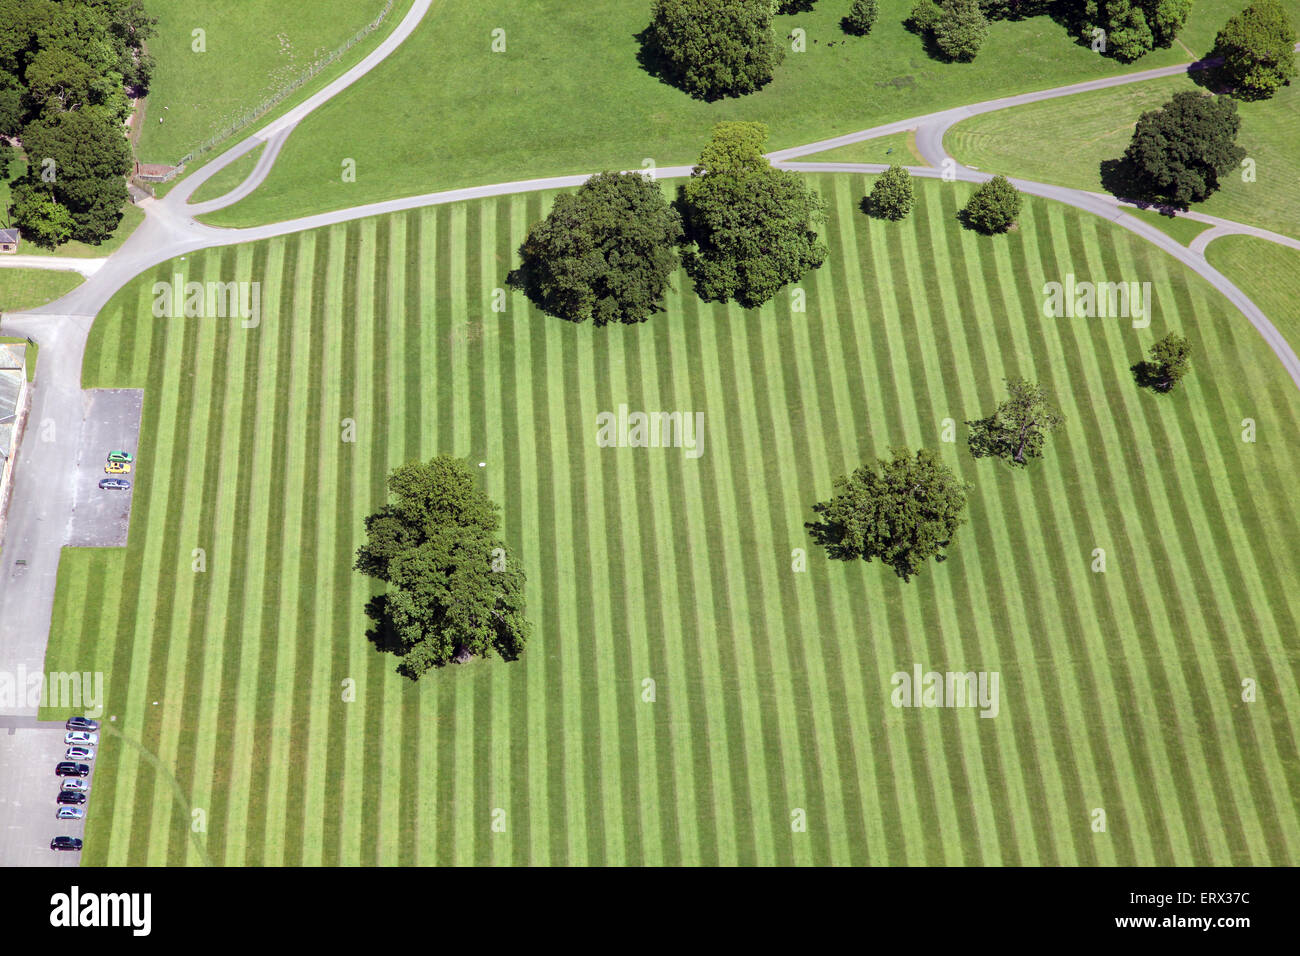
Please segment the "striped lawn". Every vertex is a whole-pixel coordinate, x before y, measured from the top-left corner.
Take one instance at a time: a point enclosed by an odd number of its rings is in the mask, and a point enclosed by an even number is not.
[[[1300,857],[1296,556],[1300,522],[1290,507],[1300,396],[1250,324],[1174,261],[1100,220],[1031,198],[1015,234],[990,240],[953,225],[967,186],[919,182],[916,213],[902,225],[873,222],[857,212],[865,177],[817,177],[832,210],[828,264],[803,279],[806,313],[786,293],[756,313],[698,302],[682,275],[663,312],[637,328],[592,329],[541,316],[516,294],[503,315],[490,309],[525,231],[552,198],[539,193],[429,209],[190,256],[128,286],[96,320],[85,373],[87,386],[144,386],[146,399],[129,549],[65,552],[48,667],[107,670],[111,716],[91,805],[86,864],[1294,864]],[[534,638],[520,663],[481,662],[406,682],[365,638],[369,584],[349,569],[365,515],[384,501],[384,474],[401,461],[439,453],[467,456],[503,509],[505,537],[526,568]],[[934,447],[976,487],[950,558],[905,585],[878,565],[828,563],[802,529],[834,477],[897,444]],[[1017,473],[941,441],[942,422],[986,414],[1010,375],[1035,376],[1054,388],[1068,421],[1043,462]],[[1156,319],[1142,331],[1122,319],[1043,320],[1041,284],[1064,275],[1153,282]],[[151,284],[181,269],[191,280],[259,278],[262,325],[151,317]],[[890,674],[929,669],[1000,672],[1001,714],[891,708]],[[597,448],[595,416],[618,407],[705,412],[704,451]],[[1192,338],[1197,369],[1174,396],[1139,392],[1127,369],[1171,326]],[[1242,419],[1255,419],[1257,442],[1242,442]],[[1106,573],[1091,571],[1094,548],[1106,549]],[[793,572],[794,548],[807,549],[807,572]],[[1241,701],[1244,679],[1257,682],[1258,700]]]

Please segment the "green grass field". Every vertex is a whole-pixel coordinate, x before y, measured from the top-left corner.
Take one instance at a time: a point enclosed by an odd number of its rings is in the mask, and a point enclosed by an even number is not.
[[[1127,66],[1071,40],[1064,27],[1045,17],[993,24],[979,56],[971,64],[946,64],[928,58],[921,40],[902,27],[915,0],[881,0],[878,20],[867,38],[850,38],[840,28],[846,0],[822,0],[812,12],[778,17],[778,36],[804,29],[807,51],[789,53],[770,86],[755,94],[710,104],[698,101],[654,78],[639,66],[637,34],[649,24],[651,0],[609,0],[579,5],[553,0],[524,5],[500,0],[446,0],[431,10],[414,34],[381,67],[315,113],[296,130],[263,188],[239,204],[205,218],[214,225],[245,226],[443,189],[616,168],[639,168],[647,156],[661,166],[694,162],[714,122],[751,119],[769,124],[772,149],[788,147],[939,109],[1104,76],[1193,60],[1223,22],[1242,5],[1240,0],[1197,0],[1184,33],[1196,56],[1176,45]],[[357,182],[344,183],[339,172],[346,157],[357,161]],[[494,30],[505,30],[506,52],[493,53],[490,44]]]
[[[379,15],[387,0],[275,0],[253,4],[232,4],[218,0],[151,0],[147,10],[158,19],[157,34],[147,44],[157,63],[136,148],[136,157],[143,162],[172,164],[278,90],[302,76]],[[396,0],[383,24],[305,86],[281,102],[265,119],[284,111],[354,65],[388,35],[409,8],[411,0]],[[194,51],[196,28],[204,30],[205,51]]]
[[[258,146],[242,157],[217,172],[199,187],[190,198],[190,202],[199,203],[220,197],[239,186],[253,171],[265,148],[265,143]]]
[[[74,272],[36,269],[0,268],[0,313],[21,311],[45,304],[69,292],[83,281],[79,274]]]
[[[1028,199],[1016,233],[991,240],[953,227],[970,187],[920,181],[914,216],[895,226],[859,214],[866,176],[814,177],[831,207],[829,262],[802,280],[808,311],[793,313],[790,294],[756,312],[699,303],[682,275],[663,312],[641,327],[594,329],[540,315],[516,294],[503,315],[489,310],[528,225],[544,214],[550,197],[539,193],[440,207],[192,255],[143,275],[104,308],[93,328],[84,385],[146,388],[129,548],[64,551],[47,670],[106,670],[108,700],[84,863],[141,864],[1291,864],[1299,854],[1295,552],[1300,523],[1289,497],[1300,396],[1258,334],[1205,283],[1125,231],[1068,208]],[[525,565],[534,638],[520,663],[478,662],[409,683],[364,638],[369,583],[350,569],[365,515],[381,504],[390,467],[438,452],[484,461],[483,486],[503,507],[505,540]],[[935,447],[976,488],[950,558],[906,585],[878,564],[828,562],[802,528],[836,476],[898,444]],[[1043,462],[1018,473],[939,440],[943,421],[984,415],[1017,373],[1054,387],[1068,421]],[[1042,319],[1042,283],[1066,273],[1153,282],[1157,315],[1147,330],[1123,319]],[[190,280],[256,278],[264,283],[262,323],[150,318],[151,283],[181,268]],[[1002,713],[891,708],[889,675],[912,668],[999,671]],[[597,448],[595,416],[618,407],[705,412],[704,451]],[[1139,392],[1128,369],[1172,325],[1192,338],[1197,369],[1172,397]],[[1258,702],[1241,703],[1244,678],[1259,682]],[[1258,421],[1258,442],[1240,440],[1245,416]],[[792,571],[792,549],[808,549],[807,573]],[[1093,809],[1107,811],[1106,833],[1091,832]],[[1105,574],[1089,570],[1098,546],[1108,554]],[[340,441],[344,419],[355,421],[357,443]],[[796,809],[807,812],[807,833],[791,832]]]
[[[1255,302],[1278,328],[1294,349],[1300,349],[1300,251],[1249,236],[1231,235],[1214,239],[1205,250],[1208,262],[1225,275]]]
[[[1100,162],[1120,157],[1131,140],[1135,124],[1142,111],[1158,108],[1180,89],[1202,89],[1183,76],[1051,100],[977,116],[952,127],[944,143],[948,151],[961,162],[1013,176],[1101,192]],[[1223,178],[1219,191],[1191,208],[1208,214],[1263,227],[1284,234],[1300,236],[1300,178],[1296,174],[1295,158],[1300,147],[1300,85],[1292,84],[1267,101],[1238,103],[1242,124],[1237,141],[1255,161],[1255,182],[1244,182],[1240,170]],[[1299,9],[1292,11],[1293,20],[1300,22]]]

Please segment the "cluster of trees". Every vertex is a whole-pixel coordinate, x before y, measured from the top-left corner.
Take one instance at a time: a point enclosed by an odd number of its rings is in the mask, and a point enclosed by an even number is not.
[[[974,59],[987,36],[989,19],[980,0],[921,0],[912,8],[908,23],[911,29],[922,36],[934,55],[942,59],[960,62],[968,62]]]
[[[1083,38],[1088,43],[1097,43],[1100,52],[1125,62],[1131,62],[1154,49],[1169,47],[1185,23],[1192,6],[1192,0],[1085,0],[1080,13]]]
[[[521,266],[507,278],[546,312],[574,321],[637,323],[660,310],[673,273],[683,263],[699,296],[707,301],[734,301],[747,308],[759,307],[783,287],[824,262],[827,250],[817,231],[825,219],[823,202],[798,174],[773,168],[762,152],[768,131],[762,123],[718,123],[690,178],[671,204],[656,184],[640,174],[605,172],[588,180],[573,194],[559,197],[546,218],[533,225],[520,249]]]
[[[833,497],[812,507],[819,518],[805,527],[833,560],[878,559],[905,580],[918,573],[929,558],[943,561],[959,527],[965,522],[968,486],[930,450],[922,448],[913,453],[895,448],[890,459],[880,459],[875,466],[863,465],[849,475],[835,478]],[[994,457],[1020,469],[1043,456],[1048,438],[1065,420],[1042,385],[1025,379],[1007,380],[1008,395],[988,417],[967,422],[969,452],[976,458]],[[1170,392],[1190,369],[1190,344],[1173,331],[1150,347],[1150,359],[1132,367],[1139,384],[1159,392]]]
[[[55,245],[70,238],[97,244],[116,229],[127,196],[124,178],[132,162],[122,126],[129,111],[128,93],[146,90],[154,64],[142,45],[152,33],[155,20],[147,15],[140,0],[0,0],[0,136],[18,140],[27,159],[27,172],[13,183],[10,215],[28,239],[42,245]]]
[[[495,653],[507,661],[520,657],[531,629],[524,615],[524,575],[498,539],[499,508],[477,485],[465,461],[444,455],[427,462],[412,461],[395,469],[387,479],[391,501],[364,521],[368,540],[357,552],[355,570],[386,583],[388,590],[372,599],[366,612],[377,624],[369,637],[381,648],[401,656],[400,672],[415,680],[433,667]]]

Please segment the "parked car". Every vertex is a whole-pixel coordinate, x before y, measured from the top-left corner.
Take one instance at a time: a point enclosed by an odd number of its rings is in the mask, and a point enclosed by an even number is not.
[[[111,474],[126,474],[131,472],[131,465],[126,463],[115,461],[109,461],[105,466],[105,472]]]
[[[84,777],[89,775],[90,771],[89,765],[81,763],[69,762],[61,762],[56,765],[55,773],[60,776],[67,777]]]
[[[51,850],[74,851],[78,851],[82,849],[83,843],[81,839],[68,836],[56,836],[51,841],[50,846]]]
[[[85,815],[85,811],[83,807],[64,806],[60,806],[56,812],[56,818],[62,820],[74,820],[83,819]]]
[[[74,761],[81,760],[93,760],[95,756],[95,749],[81,746],[67,747],[65,754],[65,759]]]
[[[56,802],[62,805],[78,805],[85,804],[87,800],[87,795],[82,792],[61,790],[57,795]]]
[[[70,731],[65,734],[65,745],[96,745],[98,738],[96,733],[81,731]]]
[[[82,716],[75,716],[68,719],[65,726],[67,730],[71,731],[75,730],[80,731],[97,731],[99,728],[99,723],[92,719]]]
[[[61,789],[65,791],[88,792],[90,789],[88,782],[83,778],[70,777],[63,780]]]
[[[130,481],[119,478],[106,478],[99,481],[99,488],[113,490],[125,490],[131,487]]]
[[[129,452],[118,450],[114,450],[109,452],[107,457],[109,462],[117,462],[130,463],[134,461],[133,455]]]

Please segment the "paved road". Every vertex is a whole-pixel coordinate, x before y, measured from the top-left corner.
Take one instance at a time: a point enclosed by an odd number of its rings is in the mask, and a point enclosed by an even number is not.
[[[0,267],[9,268],[28,268],[54,270],[75,271],[87,277],[93,275],[108,261],[106,257],[93,258],[23,255],[0,255]]]
[[[82,360],[91,320],[113,294],[135,276],[161,262],[201,249],[262,239],[385,213],[462,200],[579,185],[587,175],[546,178],[437,192],[246,229],[221,229],[198,223],[194,217],[238,202],[264,182],[290,132],[306,115],[377,66],[411,34],[430,7],[433,0],[417,0],[393,33],[359,64],[300,105],[184,178],[163,199],[140,202],[146,218],[116,253],[104,260],[55,260],[45,257],[24,257],[29,268],[77,268],[88,280],[59,300],[26,313],[2,317],[0,333],[30,337],[41,346],[39,375],[33,394],[30,428],[21,450],[0,566],[0,669],[38,671],[43,669],[60,551],[70,539],[70,519],[75,498],[78,449],[86,405],[80,385]],[[1117,76],[912,118],[770,154],[770,159],[787,168],[820,171],[880,172],[883,165],[798,162],[799,157],[886,134],[915,129],[926,162],[943,165],[943,132],[961,119],[994,109],[1177,74],[1185,65]],[[1260,330],[1300,388],[1300,362],[1280,334],[1246,296],[1206,262],[1201,249],[1190,251],[1150,224],[1135,217],[1114,197],[1014,179],[1021,190],[1079,207],[1115,221],[1177,257],[1215,284]],[[43,815],[29,802],[0,799],[0,864],[27,859],[36,832],[53,834]],[[193,205],[188,200],[203,182],[261,145],[266,147],[253,171],[238,187],[216,199]],[[0,747],[0,781],[33,775],[34,751]],[[1195,215],[1221,233],[1240,231],[1291,244],[1291,240],[1224,220]],[[977,183],[989,174],[954,164],[954,178]],[[72,856],[42,851],[31,862],[59,865]],[[689,175],[690,167],[668,167],[656,171],[661,179]],[[912,168],[916,176],[939,176],[937,168]],[[27,562],[19,572],[13,562],[20,557]]]

